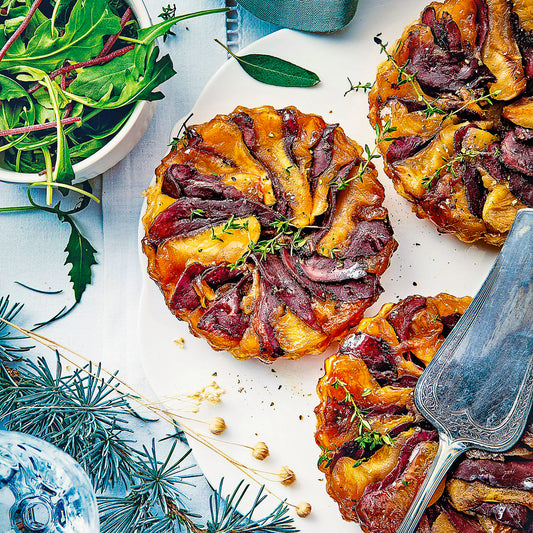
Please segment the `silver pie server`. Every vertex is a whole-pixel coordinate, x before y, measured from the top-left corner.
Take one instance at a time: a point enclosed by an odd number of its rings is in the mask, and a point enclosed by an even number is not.
[[[490,273],[473,301],[419,379],[415,389],[415,402],[422,415],[438,429],[440,442],[437,454],[425,480],[397,533],[412,533],[441,481],[457,457],[468,449],[477,448],[493,452],[501,452],[509,449],[518,441],[524,430],[532,404],[533,386],[533,209],[525,209],[518,212],[508,237]]]

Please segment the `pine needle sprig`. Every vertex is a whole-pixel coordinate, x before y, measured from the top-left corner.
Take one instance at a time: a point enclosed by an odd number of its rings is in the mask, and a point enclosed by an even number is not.
[[[282,500],[275,510],[263,518],[255,519],[253,515],[269,490],[262,486],[249,511],[241,513],[236,509],[248,487],[242,488],[242,481],[227,501],[222,492],[222,484],[212,496],[210,518],[205,525],[201,517],[187,510],[184,500],[183,485],[192,485],[191,479],[199,475],[189,470],[194,467],[183,464],[191,450],[175,460],[176,445],[184,438],[182,432],[178,431],[160,440],[174,440],[165,459],[158,460],[158,446],[153,440],[151,448],[137,448],[130,440],[133,436],[129,424],[133,418],[148,422],[130,406],[129,401],[137,401],[144,406],[142,396],[122,392],[118,385],[133,389],[112,373],[89,361],[83,367],[61,353],[58,345],[39,335],[11,323],[11,327],[55,351],[57,358],[55,369],[50,367],[44,358],[38,358],[35,363],[25,357],[18,363],[0,363],[0,423],[7,429],[27,432],[53,443],[74,457],[89,474],[96,490],[101,492],[119,485],[125,492],[125,496],[100,496],[99,501],[101,533],[180,533],[297,533],[292,517],[288,515],[289,504]],[[75,370],[68,373],[63,369],[60,357],[73,365]],[[161,410],[162,419],[178,425]],[[244,466],[233,460],[235,466],[246,473]],[[144,405],[156,414],[160,412]]]
[[[65,374],[58,355],[55,372],[52,371],[44,358],[39,358],[36,363],[29,361],[17,367],[19,378],[16,384],[6,376],[0,377],[0,421],[10,430],[25,432],[46,440],[59,447],[71,455],[88,471],[97,490],[105,490],[127,482],[130,478],[137,454],[128,437],[133,432],[128,426],[128,415],[144,421],[130,406],[125,398],[115,394],[112,386],[115,380],[109,377],[107,381],[99,378],[101,371],[99,367],[95,369],[89,364],[87,373],[77,369],[70,374]]]
[[[150,449],[143,447],[133,468],[130,488],[127,494],[121,497],[102,497],[98,498],[101,518],[101,533],[114,533],[118,531],[128,531],[158,533],[170,533],[174,532],[182,516],[195,517],[183,509],[184,503],[181,488],[183,484],[193,485],[187,480],[199,476],[199,473],[187,473],[193,466],[181,466],[191,452],[190,448],[174,462],[176,443],[175,441],[163,461],[159,460],[156,443],[154,439]]]
[[[288,514],[288,508],[285,502],[281,502],[271,513],[260,519],[253,519],[254,512],[267,496],[263,493],[264,487],[260,488],[249,511],[244,514],[240,514],[237,510],[250,485],[243,486],[243,481],[240,482],[232,493],[224,496],[222,480],[217,491],[210,497],[210,509],[211,517],[207,524],[206,530],[210,533],[289,533],[299,531],[294,527],[292,518]]]
[[[23,339],[26,337],[14,336],[6,323],[0,321],[0,362],[11,362],[19,360],[21,356],[20,354],[28,351],[31,348],[27,346],[19,346],[17,342],[15,342]],[[0,317],[10,322],[14,320],[22,309],[24,304],[16,303],[11,305],[10,302],[9,296],[4,297],[0,297]]]
[[[169,511],[168,501],[184,505],[182,495],[178,487],[182,484],[193,486],[188,480],[199,476],[198,472],[183,474],[192,468],[192,466],[183,467],[182,464],[192,451],[191,448],[176,461],[172,463],[177,442],[173,443],[165,460],[161,462],[158,457],[154,438],[150,451],[144,446],[138,460],[135,465],[133,473],[133,483],[131,489],[132,493],[146,497],[151,506],[158,504],[166,515]]]

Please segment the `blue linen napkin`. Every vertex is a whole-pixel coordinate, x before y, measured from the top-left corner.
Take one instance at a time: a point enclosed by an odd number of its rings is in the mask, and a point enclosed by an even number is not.
[[[328,32],[337,30],[348,24],[355,14],[359,0],[237,0],[243,7],[261,19],[283,27],[311,32]]]

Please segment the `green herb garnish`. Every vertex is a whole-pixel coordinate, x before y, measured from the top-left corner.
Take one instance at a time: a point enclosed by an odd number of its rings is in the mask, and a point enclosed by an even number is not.
[[[353,84],[349,77],[347,77],[347,79],[350,85],[349,90],[345,91],[344,96],[348,94],[353,91],[357,92],[361,90],[365,93],[371,89],[374,83],[370,82],[363,83],[361,82],[356,83],[358,84]]]
[[[323,466],[323,468],[328,468],[331,464],[335,455],[335,450],[322,445],[320,445],[321,450],[322,448],[322,453],[319,457],[317,464],[318,467]]]
[[[283,247],[300,248],[306,244],[308,237],[301,234],[304,230],[316,227],[317,226],[308,226],[301,228],[293,225],[289,219],[283,217],[276,220],[270,224],[275,231],[275,235],[267,239],[261,239],[256,242],[250,242],[246,251],[235,263],[228,265],[232,269],[240,268],[245,265],[248,259],[251,254],[256,254],[261,261],[265,260],[268,254],[274,254]],[[229,220],[233,222],[233,217]],[[243,229],[248,229],[246,222],[246,227]]]
[[[378,152],[379,144],[382,142],[391,141],[395,139],[391,135],[397,128],[392,126],[389,118],[382,127],[377,123],[375,127],[376,140],[373,148],[371,149],[367,143],[364,147],[364,152],[366,156],[366,160],[360,162],[357,172],[355,172],[353,176],[345,178],[339,181],[332,181],[330,185],[334,187],[338,190],[344,190],[350,182],[357,180],[363,180],[364,174],[373,160],[381,157]]]
[[[438,167],[433,174],[423,177],[422,181],[423,187],[429,189],[432,185],[432,184],[440,178],[443,172],[452,174],[455,177],[457,177],[455,167],[458,164],[462,164],[479,156],[487,155],[487,151],[472,149],[464,149],[451,158],[442,157],[444,164]]]
[[[357,420],[359,435],[353,440],[362,448],[372,450],[379,446],[393,444],[393,440],[387,433],[382,434],[372,429],[371,425],[365,417],[366,412],[358,406],[353,395],[348,389],[346,384],[341,380],[337,379],[329,385],[337,390],[342,389],[346,395],[342,401],[351,404],[354,410],[350,421]],[[353,467],[357,467],[354,463]]]
[[[271,85],[289,87],[311,87],[316,85],[320,82],[320,78],[313,72],[285,60],[270,55],[260,54],[250,54],[239,56],[234,53],[217,39],[214,40],[227,50],[227,51],[251,77],[263,83]]]
[[[485,102],[492,105],[492,98],[501,93],[501,89],[479,97],[474,97],[464,102],[462,106],[454,110],[446,110],[439,106],[439,99],[437,98],[430,100],[426,96],[421,90],[416,77],[417,72],[409,72],[410,60],[408,59],[404,65],[400,66],[396,61],[393,55],[387,51],[388,43],[384,43],[381,38],[380,34],[374,37],[374,41],[380,48],[380,53],[384,54],[398,72],[398,79],[395,85],[398,87],[408,82],[412,87],[416,95],[418,102],[424,105],[422,111],[427,118],[436,115],[443,115],[443,121],[459,113],[469,106],[475,103]],[[402,43],[399,41],[395,51],[398,51]]]

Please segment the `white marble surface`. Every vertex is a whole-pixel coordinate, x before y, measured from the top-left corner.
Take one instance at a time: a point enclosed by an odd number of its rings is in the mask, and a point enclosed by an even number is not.
[[[177,75],[162,86],[166,98],[159,103],[153,121],[136,149],[118,165],[93,182],[94,191],[102,200],[100,205],[94,203],[75,219],[97,250],[98,265],[93,267],[93,283],[84,294],[81,304],[68,316],[42,330],[43,334],[97,361],[102,361],[107,368],[120,370],[120,375],[148,396],[151,392],[139,362],[136,332],[141,274],[137,253],[137,230],[143,191],[150,181],[155,167],[166,152],[170,131],[175,122],[189,112],[205,84],[227,58],[226,53],[213,39],[226,40],[225,14],[217,14],[182,22],[175,31],[177,35],[160,44],[163,53],[171,53]],[[0,296],[10,294],[12,300],[26,303],[19,321],[27,326],[53,316],[64,306],[71,306],[74,300],[67,275],[63,252],[68,236],[68,227],[48,213],[25,212],[21,213],[0,214]],[[239,9],[239,30],[237,46],[242,47],[277,29]],[[0,183],[0,207],[27,205],[26,186]],[[206,512],[210,489],[200,477],[190,494],[192,511]],[[178,14],[224,6],[224,0],[179,0]],[[151,425],[147,429],[138,428],[137,438],[164,437],[168,428],[161,425]],[[153,21],[157,22],[162,6],[169,3],[165,0],[145,0]],[[60,295],[40,295],[18,286],[16,281],[47,290],[64,290]],[[43,195],[37,192],[36,197],[44,200]]]

